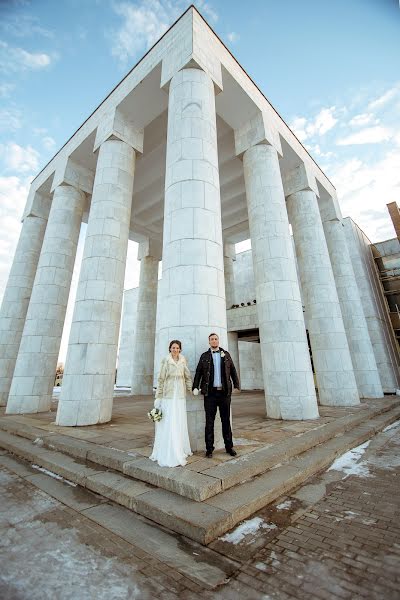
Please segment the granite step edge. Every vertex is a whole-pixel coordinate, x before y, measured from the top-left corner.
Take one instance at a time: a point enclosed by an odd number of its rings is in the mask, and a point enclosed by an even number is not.
[[[217,478],[202,474],[195,471],[176,468],[171,469],[164,467],[160,467],[155,463],[142,455],[132,452],[128,452],[99,445],[87,441],[69,437],[65,435],[56,433],[40,435],[41,430],[24,424],[21,437],[19,428],[20,424],[7,418],[5,424],[0,418],[0,430],[8,431],[15,435],[31,441],[37,440],[45,447],[51,450],[56,450],[73,457],[116,470],[131,478],[163,488],[196,501],[202,501],[219,493],[222,488],[221,481]]]
[[[293,491],[307,480],[332,464],[336,458],[352,448],[367,441],[378,431],[397,420],[400,415],[400,407],[390,412],[386,411],[375,417],[368,425],[364,423],[340,436],[333,438],[318,448],[315,447],[286,463],[256,477],[243,486],[239,485],[204,501],[200,505],[167,491],[158,489],[138,496],[136,509],[140,514],[168,528],[206,545],[236,526],[239,522],[249,517],[283,495]],[[223,510],[220,518],[211,519],[208,513],[213,509]],[[204,514],[211,521],[207,524]],[[237,498],[241,495],[242,499]]]
[[[145,517],[150,513],[146,508],[148,501],[148,495],[158,491],[162,491],[170,496],[175,506],[184,504],[190,508],[191,518],[197,519],[194,528],[179,510],[173,521],[169,520],[167,513],[161,521],[170,523],[166,527],[176,533],[186,535],[191,539],[200,543],[205,544],[208,529],[224,532],[231,527],[230,516],[226,511],[217,508],[209,507],[203,508],[203,504],[165,490],[159,490],[140,481],[135,481],[117,472],[106,470],[100,471],[89,467],[83,462],[55,451],[36,446],[31,442],[0,430],[0,446],[19,458],[23,459],[45,471],[48,476],[61,477],[69,482],[80,486],[98,494]],[[164,512],[165,508],[156,501],[156,505],[158,512]],[[151,520],[160,524],[158,520],[148,516]],[[146,502],[141,502],[142,496],[147,498]]]
[[[237,486],[221,493],[217,497],[206,500],[204,504],[217,507],[223,507],[231,513],[234,524],[250,516],[271,502],[294,489],[311,477],[330,466],[336,458],[351,449],[367,441],[378,432],[399,419],[400,409],[377,415],[369,424],[362,424],[341,436],[333,438],[319,448],[313,448],[283,465],[269,471],[247,482],[245,486]],[[245,490],[246,498],[242,503],[239,497],[241,489]],[[276,484],[282,475],[281,485]],[[257,486],[260,490],[257,494]],[[250,497],[253,491],[253,498]]]
[[[283,464],[295,456],[346,432],[378,415],[385,413],[400,405],[397,399],[379,406],[375,406],[351,415],[347,415],[325,425],[300,435],[279,442],[272,447],[258,449],[250,454],[240,457],[222,465],[215,466],[202,472],[204,474],[215,477],[221,480],[223,490],[227,490],[256,476],[266,472],[278,464]]]
[[[75,460],[53,451],[43,449],[23,440],[13,440],[13,435],[0,433],[0,446],[5,447],[23,457],[29,443],[30,447],[30,457],[41,466],[104,496],[168,528],[203,544],[209,543],[258,510],[284,494],[290,491],[327,466],[338,456],[350,448],[365,441],[389,424],[397,420],[400,415],[400,408],[374,418],[367,424],[363,424],[353,430],[335,438],[325,444],[325,452],[323,456],[314,448],[284,465],[253,479],[261,485],[262,491],[254,494],[250,499],[253,482],[249,482],[244,486],[246,494],[245,501],[230,510],[229,499],[240,490],[240,486],[222,493],[201,503],[180,496],[166,490],[145,487],[134,490],[124,496],[123,487],[135,483],[119,474],[108,471],[96,471]],[[100,492],[99,483],[109,479],[108,484]],[[111,481],[113,477],[123,478],[119,483]],[[4,441],[4,434],[9,439]]]

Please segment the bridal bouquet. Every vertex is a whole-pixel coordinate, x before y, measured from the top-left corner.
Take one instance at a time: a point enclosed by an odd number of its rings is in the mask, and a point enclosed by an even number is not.
[[[157,422],[161,420],[162,418],[162,413],[161,409],[157,408],[153,408],[150,412],[147,413],[148,418],[154,422]]]

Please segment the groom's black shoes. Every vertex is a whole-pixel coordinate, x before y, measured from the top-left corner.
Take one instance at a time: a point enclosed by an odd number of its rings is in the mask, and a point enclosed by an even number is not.
[[[205,453],[206,458],[212,458],[213,452],[211,451],[206,451],[206,455]]]
[[[226,449],[226,452],[232,456],[236,456],[237,454],[237,452],[232,448],[230,449]]]

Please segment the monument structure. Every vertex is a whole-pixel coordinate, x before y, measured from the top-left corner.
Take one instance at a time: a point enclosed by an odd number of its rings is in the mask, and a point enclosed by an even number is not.
[[[0,396],[8,414],[48,411],[50,402],[81,221],[87,222],[87,231],[56,423],[63,426],[82,426],[110,421],[128,238],[140,244],[141,271],[135,341],[131,352],[136,357],[132,388],[135,393],[151,393],[155,340],[160,353],[165,353],[170,339],[180,338],[192,372],[212,330],[218,333],[222,344],[238,357],[238,331],[227,323],[227,306],[232,300],[232,244],[251,238],[256,302],[267,416],[278,419],[317,419],[318,407],[305,326],[307,320],[320,404],[345,406],[358,404],[360,397],[382,397],[382,384],[348,250],[335,188],[237,61],[192,5],[150,50],[89,117],[33,181],[23,216],[23,227],[1,309]],[[202,435],[202,402],[193,398],[187,403],[192,436]],[[162,259],[162,280],[157,284],[158,262]],[[294,248],[288,224],[293,230]],[[159,308],[156,321],[157,293]]]

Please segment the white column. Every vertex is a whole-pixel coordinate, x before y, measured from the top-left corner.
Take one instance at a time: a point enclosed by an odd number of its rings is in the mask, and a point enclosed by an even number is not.
[[[225,282],[226,304],[226,308],[230,309],[235,302],[235,289],[234,270],[233,263],[236,259],[235,245],[231,243],[224,242],[224,278]]]
[[[227,334],[220,197],[214,88],[211,78],[204,72],[198,69],[185,69],[174,75],[170,83],[169,98],[165,194],[161,297],[159,314],[158,345],[160,352],[167,354],[169,340],[180,339],[190,368],[193,374],[200,356],[208,347],[208,336],[212,331],[219,335],[222,348],[227,345]],[[188,398],[188,420],[192,449],[204,449],[204,410],[200,398]]]
[[[3,299],[0,315],[0,406],[6,406],[8,398],[21,338],[34,280],[41,248],[46,227],[47,219],[43,217],[29,215],[25,217]]]
[[[63,426],[86,425],[107,422],[111,417],[119,330],[130,219],[136,151],[128,144],[117,139],[111,139],[103,142],[100,146],[79,281],[56,423]]]
[[[50,410],[55,375],[76,253],[85,198],[85,193],[71,186],[58,186],[55,190],[43,243],[16,364],[7,407],[7,414],[41,412]]]
[[[131,393],[135,395],[148,395],[153,393],[154,362],[156,319],[158,280],[159,258],[148,254],[148,250],[141,244],[138,257],[141,262],[140,270],[139,289],[134,340],[133,363]]]
[[[231,243],[224,243],[224,277],[225,281],[226,303],[227,310],[230,310],[235,301],[235,286],[233,262],[236,258],[235,246]],[[237,371],[240,381],[240,363],[239,358],[238,335],[237,331],[228,332],[228,350],[230,353]]]
[[[357,284],[360,294],[363,310],[367,323],[368,329],[384,393],[394,393],[400,385],[397,342],[390,335],[384,314],[386,309],[385,300],[382,296],[380,285],[370,247],[370,241],[350,218],[345,218],[343,221],[346,240],[356,279]]]
[[[272,146],[264,144],[251,147],[244,153],[243,160],[253,258],[256,293],[267,415],[272,418],[278,418],[298,420],[318,418],[318,411],[299,288],[287,214],[277,151]]]
[[[359,397],[334,279],[316,196],[312,190],[302,190],[289,195],[287,199],[287,206],[294,239],[309,332],[320,403],[326,405],[351,406],[359,403]]]
[[[360,294],[356,281],[345,238],[344,227],[339,219],[323,220],[323,226],[341,309],[359,394],[361,398],[379,398],[383,396],[383,392],[375,358],[361,301]]]

